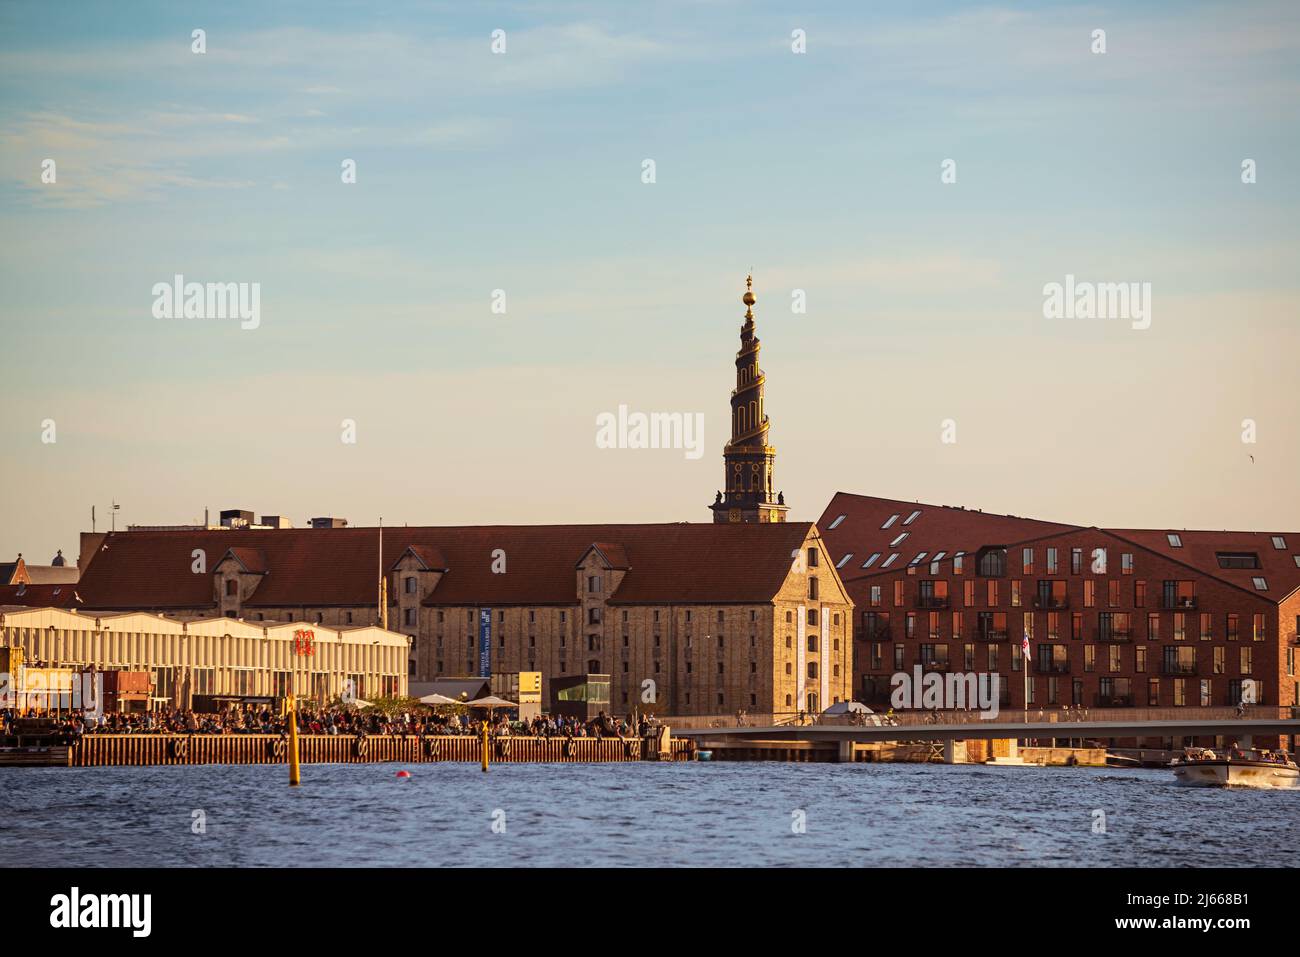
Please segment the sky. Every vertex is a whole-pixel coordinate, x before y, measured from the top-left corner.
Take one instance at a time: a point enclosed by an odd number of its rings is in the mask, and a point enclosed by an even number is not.
[[[360,525],[706,521],[722,472],[745,277],[752,268],[777,478],[794,519],[816,520],[836,490],[1114,527],[1300,530],[1298,333],[1300,6],[1278,3],[669,3],[419,3],[5,4],[0,11],[0,558],[46,562],[118,503],[117,524],[185,524],[230,507],[292,518],[338,515]],[[703,415],[703,451],[597,447],[597,417],[620,408]],[[259,319],[156,317],[154,286],[179,274],[194,282],[258,284]],[[1149,328],[1126,317],[1058,318],[1045,315],[1046,285],[1076,282],[1150,284]]]

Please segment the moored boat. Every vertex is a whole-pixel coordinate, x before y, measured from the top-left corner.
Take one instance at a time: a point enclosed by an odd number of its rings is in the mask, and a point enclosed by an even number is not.
[[[1187,748],[1182,758],[1175,759],[1171,766],[1178,782],[1183,785],[1205,787],[1292,788],[1300,787],[1300,768],[1285,752],[1234,748],[1221,755],[1207,749]]]

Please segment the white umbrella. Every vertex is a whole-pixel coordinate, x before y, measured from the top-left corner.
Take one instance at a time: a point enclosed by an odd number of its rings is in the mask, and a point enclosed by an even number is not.
[[[432,693],[418,699],[419,703],[430,705],[441,705],[462,704],[456,699],[452,698],[436,693]]]
[[[517,703],[499,697],[494,695],[490,695],[485,697],[466,702],[469,707],[486,707],[490,709],[497,707],[517,707]]]
[[[358,698],[354,698],[344,702],[345,705],[358,708],[362,708],[371,707],[372,703],[363,699]]]

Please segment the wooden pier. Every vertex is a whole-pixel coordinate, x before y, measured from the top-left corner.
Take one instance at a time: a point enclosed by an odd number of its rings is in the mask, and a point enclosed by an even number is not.
[[[287,760],[287,740],[276,735],[244,734],[207,735],[135,734],[89,734],[70,746],[55,746],[61,760],[36,760],[33,754],[6,763],[59,764],[75,767],[224,764],[284,764]],[[476,736],[416,736],[372,735],[361,738],[353,736],[305,735],[299,737],[301,763],[378,763],[480,762],[481,742]],[[649,760],[691,760],[694,754],[694,744],[682,739],[669,739],[667,751],[646,747],[647,738],[546,738],[511,736],[491,739],[491,763],[616,763]]]

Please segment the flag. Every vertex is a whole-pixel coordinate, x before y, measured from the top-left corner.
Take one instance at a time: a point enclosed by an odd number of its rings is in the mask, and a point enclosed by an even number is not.
[[[1030,655],[1030,640],[1028,635],[1026,632],[1022,638],[1022,654],[1027,659]]]

